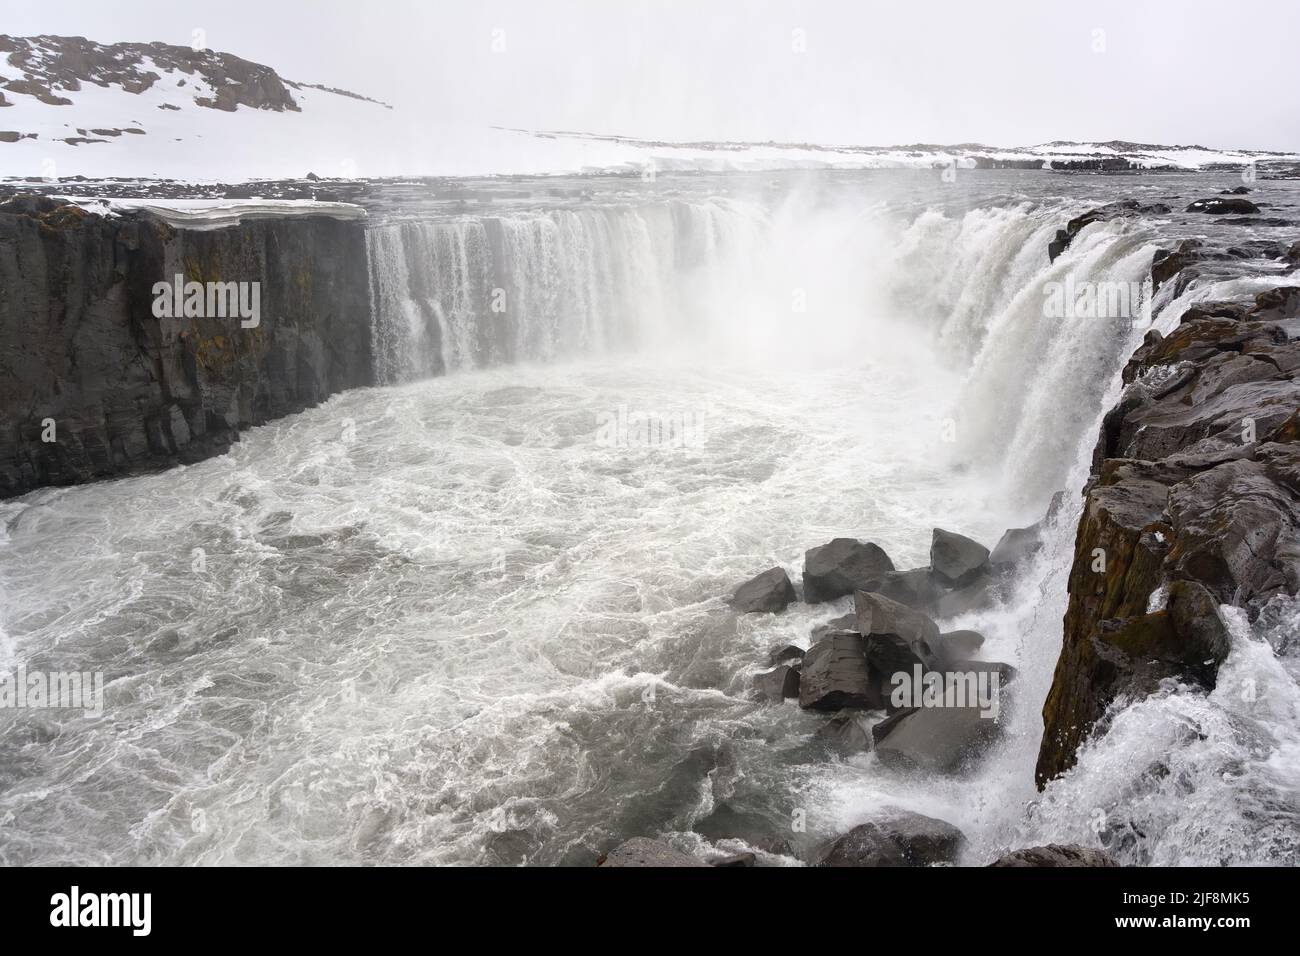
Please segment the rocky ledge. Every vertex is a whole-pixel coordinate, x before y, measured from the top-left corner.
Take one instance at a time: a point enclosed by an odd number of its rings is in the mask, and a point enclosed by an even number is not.
[[[1043,712],[1045,727],[1036,771],[1039,788],[1075,764],[1079,747],[1092,734],[1104,731],[1112,703],[1144,697],[1166,679],[1212,688],[1231,641],[1219,605],[1241,607],[1252,619],[1271,598],[1300,588],[1300,287],[1286,282],[1243,301],[1200,302],[1182,313],[1178,327],[1165,336],[1153,330],[1123,371],[1124,392],[1101,426],[1077,534],[1061,653]],[[1154,257],[1154,285],[1172,282],[1178,294],[1219,263],[1241,260],[1243,250],[1217,249],[1192,239]],[[1245,251],[1293,269],[1300,264],[1300,246],[1269,243]]]
[[[67,485],[200,459],[225,451],[244,429],[308,407],[341,390],[371,384],[368,274],[363,223],[322,216],[252,219],[219,229],[181,230],[147,213],[103,216],[49,197],[16,197],[0,204],[0,497],[11,497],[44,485]],[[257,283],[259,317],[255,325],[234,316],[157,317],[154,286],[178,276],[203,284]]]

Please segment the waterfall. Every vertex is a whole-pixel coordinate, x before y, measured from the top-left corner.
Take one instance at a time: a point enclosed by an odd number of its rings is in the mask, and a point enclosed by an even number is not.
[[[489,217],[403,222],[372,228],[368,234],[373,300],[373,350],[377,380],[384,385],[518,361],[548,362],[653,346],[700,319],[700,288],[735,270],[726,263],[740,261],[762,215],[756,208],[714,199],[707,202],[554,210]]]
[[[1003,201],[952,212],[938,205],[903,212],[884,203],[825,198],[797,191],[770,205],[722,198],[518,212],[489,216],[396,222],[368,231],[373,301],[373,350],[377,382],[390,384],[515,362],[543,362],[672,347],[719,357],[841,362],[866,353],[887,354],[905,340],[920,340],[966,379],[952,413],[952,463],[1000,472],[1008,494],[1031,512],[1064,486],[1080,442],[1092,428],[1108,383],[1148,326],[1119,317],[1046,314],[1044,290],[1069,283],[1136,287],[1146,277],[1153,249],[1151,229],[1121,221],[1088,228],[1054,263],[1045,254],[1056,228],[1089,205],[1084,200]]]

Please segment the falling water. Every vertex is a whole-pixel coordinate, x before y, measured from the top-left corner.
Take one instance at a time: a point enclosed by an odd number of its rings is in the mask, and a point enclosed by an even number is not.
[[[605,207],[438,221],[409,221],[373,228],[369,234],[374,306],[374,352],[378,380],[390,384],[517,361],[549,362],[659,346],[699,318],[700,286],[744,266],[748,240],[762,219],[758,209],[720,201],[675,202],[635,207]]]

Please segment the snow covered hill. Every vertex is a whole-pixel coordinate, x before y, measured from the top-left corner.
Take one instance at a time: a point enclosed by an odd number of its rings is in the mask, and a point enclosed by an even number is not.
[[[1007,167],[1101,170],[1168,168],[1185,169],[1273,162],[1300,164],[1300,155],[1119,142],[1095,143],[1056,142],[1030,147],[922,144],[890,147],[771,143],[678,143],[588,134],[463,126],[433,121],[352,92],[284,79],[274,69],[229,54],[159,43],[100,44],[80,37],[19,37],[0,36],[0,177],[19,180],[122,177],[224,182],[301,177],[310,172],[325,178],[572,173],[619,171],[763,170],[792,168]]]

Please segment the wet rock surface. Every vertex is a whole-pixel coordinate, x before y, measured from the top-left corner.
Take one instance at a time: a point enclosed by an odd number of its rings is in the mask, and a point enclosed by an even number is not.
[[[943,821],[899,808],[888,808],[878,819],[859,825],[821,849],[817,855],[814,865],[826,867],[913,867],[950,864],[956,861],[965,839],[959,829]]]
[[[1167,678],[1212,688],[1230,642],[1218,604],[1236,604],[1253,617],[1273,595],[1300,591],[1300,321],[1300,288],[1284,281],[1247,299],[1193,303],[1168,336],[1152,330],[1123,371],[1124,394],[1103,419],[1076,539],[1062,649],[1044,708],[1044,732],[1036,771],[1039,786],[1073,766],[1079,746],[1091,733],[1104,732],[1106,710],[1118,697],[1141,698]],[[1229,248],[1195,238],[1156,255],[1152,269],[1154,284],[1174,283],[1179,293],[1214,267],[1236,275],[1234,263],[1254,257],[1286,260],[1294,246],[1260,240]],[[1195,202],[1189,211],[1259,211],[1248,199],[1214,199]]]
[[[680,851],[664,843],[646,838],[639,837],[630,839],[609,852],[597,865],[602,868],[692,867],[708,867],[708,863]]]
[[[1051,844],[1044,846],[1017,850],[1005,855],[989,865],[991,867],[1012,868],[1039,867],[1119,867],[1118,863],[1105,851],[1074,845]]]
[[[728,602],[733,609],[741,613],[768,612],[779,612],[798,599],[796,591],[785,570],[779,567],[773,567],[741,585],[734,593]]]
[[[806,551],[803,575],[804,599],[808,604],[828,601],[851,594],[856,590],[870,588],[884,575],[895,570],[893,563],[883,549],[873,543],[849,538],[835,538],[829,544]]]

